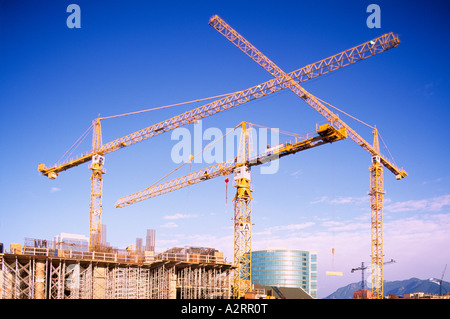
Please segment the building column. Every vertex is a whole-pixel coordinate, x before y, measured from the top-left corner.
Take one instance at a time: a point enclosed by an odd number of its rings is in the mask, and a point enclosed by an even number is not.
[[[45,281],[46,275],[45,277],[46,271],[46,265],[45,261],[40,260],[36,260],[35,267],[35,299],[45,299]]]

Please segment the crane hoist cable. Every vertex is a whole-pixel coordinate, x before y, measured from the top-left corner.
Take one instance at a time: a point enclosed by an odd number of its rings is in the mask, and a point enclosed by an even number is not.
[[[376,127],[366,123],[365,122],[346,112],[327,102],[317,97],[315,97],[323,103],[340,112],[359,122],[374,130],[376,129]],[[381,140],[384,147],[388,153],[388,154],[394,165],[398,166],[393,157],[386,144],[381,136],[381,135],[378,131],[378,135]]]
[[[236,92],[231,92],[233,93],[228,93],[199,99],[188,101],[162,106],[146,109],[138,111],[109,116],[103,117],[98,117],[99,121],[100,120],[115,118],[125,116],[138,114],[146,112],[158,110],[172,107],[177,106],[185,105],[198,102],[225,97]],[[56,163],[60,164],[64,158],[68,158],[75,150],[84,140],[88,135],[93,128],[93,123],[89,127],[75,142],[60,158]]]
[[[207,100],[214,99],[215,99],[228,96],[235,93],[236,92],[231,92],[233,93],[228,93],[199,99],[183,102],[168,105],[152,108],[147,109],[138,111],[114,115],[100,118],[101,120],[125,116],[138,114],[150,111],[158,110],[167,108],[189,104]]]
[[[373,129],[375,129],[375,127],[366,123],[363,121],[355,117],[344,111],[329,103],[317,97],[315,97],[323,103],[326,104],[331,107],[342,113],[359,122]]]
[[[258,127],[268,129],[272,131],[276,131],[282,134],[297,137],[299,137],[302,136],[296,133],[292,133],[287,131],[281,130],[280,130],[277,128],[270,127],[262,125],[252,123],[248,122],[247,123],[249,127]]]
[[[326,276],[343,276],[343,273],[335,270],[335,255],[336,251],[335,246],[336,248],[335,235],[335,226],[332,226],[331,229],[331,271],[326,271]],[[336,198],[336,194],[335,192],[337,183],[336,182],[336,176],[335,172],[337,171],[336,166],[337,161],[336,158],[335,150],[333,147],[331,150],[331,165],[330,163],[331,171],[331,179],[330,177],[332,192],[332,199]],[[335,222],[336,218],[336,204],[332,202],[332,207],[331,211],[332,217],[332,222]]]
[[[63,159],[69,157],[74,151],[84,140],[93,128],[93,124],[91,124],[87,130],[78,138],[75,142],[60,158],[56,163],[60,163]]]

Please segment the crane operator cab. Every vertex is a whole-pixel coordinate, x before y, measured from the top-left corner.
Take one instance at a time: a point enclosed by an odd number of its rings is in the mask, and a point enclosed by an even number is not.
[[[96,154],[97,155],[93,155],[92,159],[92,163],[94,164],[98,164],[103,165],[104,163],[104,157],[100,155]]]
[[[381,163],[381,159],[380,156],[377,155],[372,157],[372,162],[373,164],[377,163]]]
[[[105,174],[106,172],[107,171],[103,168],[104,160],[105,160],[104,156],[98,155],[100,154],[96,154],[92,156],[92,162],[89,168],[95,171],[97,171],[97,173]]]
[[[251,172],[249,167],[244,165],[245,166],[237,167],[234,171],[234,180],[236,181],[240,179],[246,179],[250,181],[251,179]]]

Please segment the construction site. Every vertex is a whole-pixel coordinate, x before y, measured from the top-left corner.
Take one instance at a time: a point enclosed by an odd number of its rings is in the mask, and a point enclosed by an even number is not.
[[[101,249],[104,251],[86,251],[83,247],[71,246],[69,250],[56,248],[61,244],[53,241],[32,240],[27,239],[24,246],[17,244],[11,244],[10,253],[0,254],[0,295],[2,299],[228,299],[232,297],[230,274],[234,267],[225,261],[222,253],[210,248],[196,247],[173,248],[158,254],[151,250],[147,251],[110,249]]]
[[[220,299],[243,298],[269,298],[267,292],[258,290],[252,282],[251,273],[253,188],[251,182],[251,168],[278,159],[323,145],[351,139],[368,153],[371,165],[369,171],[370,184],[371,238],[371,261],[372,295],[375,300],[383,298],[383,166],[399,180],[407,176],[406,172],[381,154],[377,128],[373,127],[373,143],[365,140],[336,114],[332,110],[333,106],[307,92],[300,83],[340,69],[397,47],[400,43],[398,36],[392,33],[388,33],[289,73],[283,71],[221,18],[216,15],[209,19],[209,25],[272,75],[274,79],[234,93],[228,94],[202,106],[103,144],[101,122],[109,117],[101,117],[94,119],[88,133],[92,132],[92,149],[76,158],[48,166],[42,163],[38,165],[38,172],[50,179],[55,179],[63,172],[79,165],[90,162],[91,176],[89,239],[87,247],[74,245],[61,247],[56,241],[26,240],[24,244],[11,244],[9,252],[0,254],[0,296],[4,299]],[[107,154],[248,102],[277,92],[285,89],[291,90],[300,99],[322,115],[328,122],[316,126],[315,131],[305,134],[293,134],[290,139],[275,145],[268,145],[263,152],[256,154],[251,149],[252,141],[251,128],[258,125],[246,122],[237,123],[235,129],[241,131],[237,155],[234,159],[213,165],[166,182],[156,183],[141,191],[120,198],[114,206],[120,208],[218,177],[233,174],[236,191],[233,201],[234,259],[232,263],[227,262],[222,253],[214,248],[198,247],[175,247],[162,252],[155,252],[154,245],[123,250],[110,248],[102,242],[102,205],[104,162]],[[340,276],[337,271],[328,275]]]

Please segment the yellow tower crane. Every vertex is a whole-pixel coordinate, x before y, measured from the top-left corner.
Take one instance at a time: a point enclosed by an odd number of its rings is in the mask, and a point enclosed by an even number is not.
[[[334,127],[346,129],[350,138],[372,155],[372,165],[370,169],[370,184],[372,232],[371,238],[372,256],[372,287],[374,299],[383,299],[383,249],[382,220],[383,198],[383,174],[382,165],[388,168],[399,179],[406,177],[407,173],[402,169],[398,168],[392,163],[380,154],[377,129],[374,132],[374,146],[366,141],[349,126],[330,110],[316,97],[303,88],[287,74],[222,19],[219,16],[215,15],[210,18],[209,24],[215,29],[246,54],[276,78],[284,78],[289,84],[289,89],[301,98],[327,119]],[[360,52],[382,52],[392,47],[398,46],[400,42],[399,38],[391,32],[366,43],[364,47],[359,48]]]
[[[252,210],[251,166],[260,165],[282,157],[325,144],[341,140],[347,137],[345,128],[337,129],[328,124],[320,125],[314,134],[308,134],[304,137],[296,135],[294,141],[289,141],[273,146],[257,156],[251,156],[251,131],[249,127],[250,123],[242,122],[236,127],[241,127],[241,132],[238,155],[235,159],[220,163],[172,180],[157,185],[153,185],[143,190],[119,199],[115,206],[120,208],[191,185],[217,177],[234,173],[234,185],[236,189],[236,194],[233,200],[234,204],[234,264],[236,268],[234,278],[234,296],[240,298],[251,290],[251,256]]]
[[[294,71],[283,77],[279,77],[241,91],[234,92],[224,97],[164,121],[155,124],[107,143],[102,144],[101,120],[112,117],[99,117],[93,121],[93,145],[90,151],[71,160],[61,163],[57,163],[49,167],[42,163],[38,164],[38,171],[49,178],[54,179],[62,172],[76,166],[92,161],[91,189],[90,220],[90,240],[89,244],[90,250],[100,250],[103,180],[105,155],[109,153],[187,124],[193,123],[198,120],[228,109],[279,91],[290,86],[290,82],[301,83],[365,59],[397,46],[392,40],[392,35],[388,34],[362,44]],[[368,45],[373,42],[371,50],[367,50]]]
[[[241,126],[242,128],[237,161],[237,165],[234,171],[234,179],[236,190],[236,194],[233,199],[234,205],[234,265],[238,267],[235,272],[234,281],[236,294],[238,298],[245,296],[245,292],[251,291],[251,263],[252,223],[252,207],[251,170],[248,164],[250,157],[252,143],[251,142],[251,131],[247,130],[247,123],[242,121]]]

